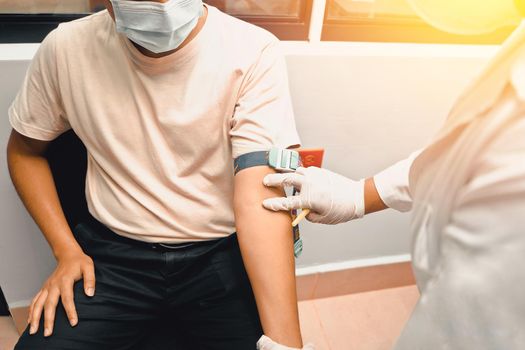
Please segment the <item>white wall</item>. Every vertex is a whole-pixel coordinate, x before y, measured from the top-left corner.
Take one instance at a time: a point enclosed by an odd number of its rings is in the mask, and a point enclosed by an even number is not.
[[[477,47],[434,45],[403,45],[346,43],[313,46],[310,50],[291,49],[288,56],[291,87],[299,130],[306,147],[324,146],[327,152],[324,166],[355,179],[372,175],[423,146],[440,127],[454,101],[468,83],[495,51],[494,47]],[[320,226],[307,224],[303,225],[305,255],[298,260],[301,266],[357,259],[404,254],[408,254],[410,241],[408,229],[409,215],[392,212],[382,212],[358,221],[334,227]]]
[[[41,284],[44,279],[53,269],[54,261],[46,243],[15,193],[10,181],[6,164],[6,155],[5,148],[11,128],[7,116],[7,109],[13,99],[22,80],[28,64],[27,60],[18,61],[9,59],[3,60],[7,54],[5,45],[0,45],[0,112],[1,116],[0,121],[0,258],[0,284],[6,295],[7,300],[11,303],[30,299]]]
[[[459,46],[332,43],[314,44],[289,42],[284,44],[288,59],[291,87],[299,131],[306,147],[326,147],[326,167],[356,179],[371,175],[425,144],[442,123],[453,101],[471,78],[495,51],[494,47],[469,47]],[[23,208],[9,180],[5,159],[5,146],[10,129],[6,111],[17,91],[35,46],[0,45],[0,110],[4,117],[0,119],[1,168],[0,173],[0,284],[12,306],[19,302],[30,299],[55,265],[45,241]],[[300,267],[368,258],[407,254],[409,250],[408,215],[385,211],[355,222],[333,227],[302,224],[305,247],[304,255],[297,261]]]

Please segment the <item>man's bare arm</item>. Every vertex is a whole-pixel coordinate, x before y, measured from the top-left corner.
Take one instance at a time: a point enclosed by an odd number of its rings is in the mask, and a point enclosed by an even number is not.
[[[302,348],[302,341],[299,326],[298,311],[295,278],[295,262],[293,254],[293,239],[290,214],[286,212],[274,212],[264,209],[261,203],[264,199],[284,195],[283,191],[273,188],[267,188],[261,183],[264,176],[274,172],[268,167],[262,166],[243,170],[235,176],[235,193],[234,206],[239,243],[244,262],[255,296],[264,333],[275,341],[284,345],[297,348]]]
[[[56,307],[60,297],[72,326],[77,325],[78,319],[73,300],[73,283],[83,278],[85,293],[90,296],[94,295],[95,282],[94,267],[91,258],[85,255],[73,236],[61,207],[49,164],[44,154],[49,142],[40,141],[26,137],[13,130],[10,137],[7,149],[7,157],[9,169],[13,183],[22,201],[47,240],[57,260],[57,267],[32,302],[28,321],[31,325],[30,330],[31,335],[38,330],[39,320],[44,312],[44,335],[48,336],[52,334]]]
[[[26,137],[13,130],[10,137],[7,149],[7,155],[8,165],[12,181],[23,203],[31,216],[44,234],[56,257],[65,252],[80,248],[74,238],[70,230],[60,204],[53,178],[48,162],[44,155],[49,143]]]

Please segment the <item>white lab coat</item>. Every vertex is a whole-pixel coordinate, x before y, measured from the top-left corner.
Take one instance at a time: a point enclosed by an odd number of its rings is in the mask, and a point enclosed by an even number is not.
[[[500,350],[525,349],[525,22],[503,46],[499,54],[460,99],[452,111],[443,129],[428,147],[380,174],[375,178],[379,193],[388,206],[402,210],[413,207],[412,226],[412,263],[421,296],[395,348],[399,350],[471,350],[489,349]]]

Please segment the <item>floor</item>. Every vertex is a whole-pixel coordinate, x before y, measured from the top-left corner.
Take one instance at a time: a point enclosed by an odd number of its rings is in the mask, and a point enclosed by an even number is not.
[[[410,315],[417,301],[419,294],[416,286],[407,286],[405,287],[393,288],[326,298],[303,301],[299,303],[302,333],[305,342],[313,342],[318,350],[384,350],[391,349]]]
[[[302,332],[305,343],[312,342],[316,345],[316,350],[390,350],[394,344],[416,303],[419,295],[415,285],[385,289],[325,298],[313,299],[299,302],[299,308]],[[27,308],[12,310],[15,320],[20,331],[25,328],[27,316]]]
[[[0,350],[8,350],[13,349],[18,339],[18,335],[14,325],[11,318],[6,316],[0,316]]]

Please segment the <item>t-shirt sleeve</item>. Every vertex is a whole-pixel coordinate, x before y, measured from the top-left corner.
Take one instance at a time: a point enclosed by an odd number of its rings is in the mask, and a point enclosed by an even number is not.
[[[270,44],[264,49],[255,65],[248,71],[241,87],[239,96],[233,117],[230,134],[232,145],[232,152],[234,158],[246,153],[267,150],[273,147],[286,148],[300,145],[300,140],[296,128],[288,81],[287,70],[284,56],[279,48],[278,40]]]
[[[57,31],[55,30],[45,38],[32,61],[24,79],[22,86],[8,112],[11,126],[18,132],[28,137],[45,141],[53,140],[62,133],[71,128],[63,110],[58,87],[58,70],[56,56],[56,39]]]

